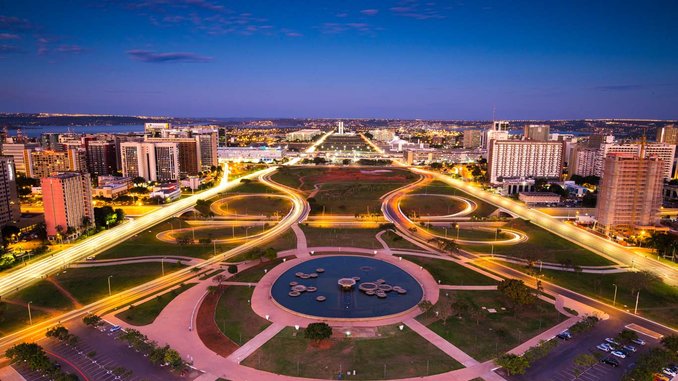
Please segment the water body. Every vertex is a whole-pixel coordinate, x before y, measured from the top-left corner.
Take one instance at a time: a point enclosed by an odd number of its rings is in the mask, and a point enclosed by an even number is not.
[[[417,280],[400,268],[387,262],[366,257],[352,256],[329,256],[306,261],[286,271],[274,282],[271,292],[274,299],[282,306],[305,315],[329,318],[363,318],[393,315],[414,308],[423,299],[423,291]],[[358,289],[361,283],[374,282],[381,279],[386,285],[399,286],[406,290],[407,294],[399,294],[394,291],[387,292],[387,297],[368,296]],[[303,292],[298,296],[288,296],[291,289],[290,282],[296,282],[307,287],[317,287],[317,292]],[[340,278],[360,277],[351,291],[343,291],[337,282]],[[306,274],[317,273],[317,278],[302,279],[294,274],[299,272]],[[324,302],[315,301],[318,296],[327,297]],[[315,272],[319,268],[323,268],[325,272]]]
[[[38,137],[43,133],[65,133],[69,132],[78,133],[89,133],[93,134],[98,133],[119,133],[142,132],[144,131],[144,125],[109,125],[107,126],[25,126],[19,127],[21,130],[23,135],[31,137]],[[10,130],[9,135],[16,135],[16,130]]]

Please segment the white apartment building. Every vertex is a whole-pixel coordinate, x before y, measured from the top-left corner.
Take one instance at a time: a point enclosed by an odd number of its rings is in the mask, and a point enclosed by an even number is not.
[[[488,174],[491,183],[496,184],[501,183],[503,179],[528,178],[540,178],[561,179],[564,151],[564,144],[560,142],[553,142],[505,140],[491,140],[490,145],[488,163]]]
[[[671,179],[673,176],[672,170],[674,158],[676,150],[676,145],[663,143],[649,143],[645,145],[645,154],[644,158],[656,157],[662,160],[662,174],[664,179]],[[604,143],[600,145],[599,155],[596,160],[595,169],[595,175],[602,177],[603,171],[604,161],[607,156],[612,153],[625,153],[637,156],[641,154],[641,143],[626,144]]]
[[[134,177],[140,176],[150,181],[167,181],[178,180],[180,176],[179,169],[179,150],[177,143],[163,142],[125,142],[120,144],[123,176]]]

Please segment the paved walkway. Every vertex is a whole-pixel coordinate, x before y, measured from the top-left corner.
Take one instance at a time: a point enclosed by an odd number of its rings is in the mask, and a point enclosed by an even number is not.
[[[411,318],[402,322],[425,339],[445,353],[466,367],[477,365],[479,362],[449,342],[432,331],[415,319]]]
[[[465,285],[467,286],[461,285],[441,285],[438,287],[442,290],[459,290],[468,291],[477,290],[475,291],[482,290],[497,290],[497,286],[495,285]]]
[[[52,285],[58,289],[61,294],[70,300],[74,307],[78,309],[82,308],[82,304],[67,290],[55,279],[52,277],[48,277],[46,280],[52,284]]]
[[[382,245],[384,251],[390,255],[392,254],[392,250],[391,249],[388,245],[382,238],[381,236],[388,231],[386,230],[382,230],[375,235],[375,239]]]
[[[302,229],[296,223],[291,225],[291,228],[295,234],[297,239],[297,256],[310,256],[308,249],[306,237]]]
[[[0,380],[3,381],[26,381],[26,379],[17,372],[13,367],[9,366],[5,366],[5,367],[0,368]]]
[[[278,323],[273,323],[260,333],[227,357],[227,360],[240,364],[241,361],[245,359],[250,355],[280,332],[286,325]]]
[[[623,265],[609,265],[605,266],[578,266],[579,270],[584,273],[611,274],[616,273],[620,273],[632,271],[630,267]],[[533,268],[545,269],[561,271],[574,272],[576,271],[574,267],[567,267],[560,264],[545,262],[541,263],[538,261],[533,262]],[[491,258],[494,260],[523,265],[528,265],[528,261],[517,258],[510,257],[502,255],[496,255],[492,256],[488,255],[476,255],[480,258]],[[466,260],[469,261],[474,261],[473,257]]]

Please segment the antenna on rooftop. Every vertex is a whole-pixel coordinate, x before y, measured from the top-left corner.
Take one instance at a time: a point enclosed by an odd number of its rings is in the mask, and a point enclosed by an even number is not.
[[[496,119],[495,115],[496,113],[496,105],[493,105],[492,116],[492,121],[494,122]]]

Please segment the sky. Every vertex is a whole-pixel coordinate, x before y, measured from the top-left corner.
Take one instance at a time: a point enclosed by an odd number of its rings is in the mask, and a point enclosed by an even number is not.
[[[0,112],[33,112],[210,117],[286,117],[448,119],[536,119],[621,118],[678,119],[678,1],[573,0],[462,0],[127,0],[69,1],[0,0]]]

